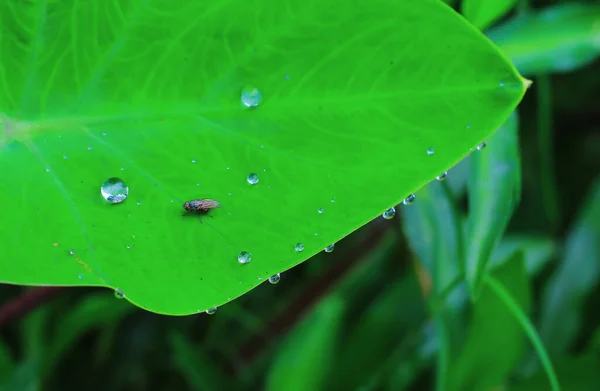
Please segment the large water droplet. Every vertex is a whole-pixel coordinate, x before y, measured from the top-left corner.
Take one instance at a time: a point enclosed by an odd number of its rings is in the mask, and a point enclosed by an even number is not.
[[[393,218],[395,216],[396,212],[394,207],[390,207],[392,208],[387,209],[382,215],[383,218],[388,220]]]
[[[427,154],[430,155],[434,155],[435,153],[435,152],[434,148],[428,148],[427,150]]]
[[[249,252],[243,251],[238,254],[238,261],[243,264],[246,264],[250,262],[251,260],[251,255]]]
[[[332,244],[328,246],[323,250],[327,253],[330,253],[334,251],[335,245],[336,244]]]
[[[252,185],[256,184],[259,182],[259,178],[257,174],[255,173],[250,173],[249,175],[248,173],[247,179],[248,183]]]
[[[404,199],[403,203],[404,205],[408,205],[412,203],[415,199],[416,198],[414,194],[412,194],[408,196],[408,197]]]
[[[212,307],[214,308],[210,308],[205,311],[206,314],[211,315],[215,314],[217,310],[217,307]]]
[[[123,296],[125,296],[123,292],[118,289],[115,289],[114,294],[116,298],[121,299],[125,297]]]
[[[262,99],[262,94],[257,88],[247,85],[242,90],[241,97],[241,101],[246,107],[251,108],[255,108],[261,103]]]
[[[448,173],[447,172],[443,172],[443,173],[437,176],[436,179],[436,180],[441,182],[442,181],[446,179]]]
[[[129,189],[121,178],[113,177],[108,179],[102,184],[101,189],[101,193],[104,198],[108,201],[112,203],[118,203],[123,202],[127,198]]]
[[[294,247],[296,252],[302,252],[304,249],[304,244],[302,243],[296,243]]]
[[[487,144],[486,146],[486,142],[484,142],[482,143],[477,146],[477,150],[480,151],[486,148]]]
[[[270,277],[269,276],[268,282],[272,284],[276,284],[280,282],[280,277],[281,279],[280,273],[278,273],[274,275]]]

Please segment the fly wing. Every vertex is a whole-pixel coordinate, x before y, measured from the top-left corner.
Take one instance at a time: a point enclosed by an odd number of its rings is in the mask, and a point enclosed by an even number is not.
[[[202,205],[201,207],[204,209],[211,209],[218,208],[220,207],[220,203],[217,201],[210,199],[201,199]]]

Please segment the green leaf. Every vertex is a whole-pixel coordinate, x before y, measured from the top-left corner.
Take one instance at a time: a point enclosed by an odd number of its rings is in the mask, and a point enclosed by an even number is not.
[[[494,41],[511,60],[522,74],[530,75],[553,72],[569,72],[591,63],[600,55],[600,47],[597,43],[600,38],[600,7],[596,4],[560,4],[538,12],[520,14],[509,21],[487,32],[488,37]]]
[[[518,0],[463,0],[461,6],[461,12],[473,25],[482,30],[486,28],[495,21],[503,16],[513,8],[517,1]]]
[[[527,270],[530,276],[537,274],[554,256],[556,252],[556,246],[555,241],[547,237],[536,235],[513,235],[506,235],[500,242],[493,252],[490,262],[490,267],[494,267],[508,260],[515,251],[522,250]]]
[[[468,186],[469,204],[469,212],[467,221],[466,236],[467,247],[466,254],[466,275],[471,297],[475,298],[481,285],[482,277],[486,271],[492,252],[503,235],[514,210],[520,201],[521,183],[520,158],[517,129],[518,123],[515,112],[507,121],[488,141],[485,148],[477,151],[471,156],[471,172]]]
[[[600,368],[600,361],[595,353],[576,357],[564,357],[556,362],[556,371],[564,390],[569,391],[595,391],[600,389],[600,378],[598,375],[598,368]],[[535,391],[548,390],[548,382],[545,371],[540,370],[529,379],[519,382],[517,386],[508,388],[507,391]]]
[[[596,288],[600,278],[600,179],[595,182],[581,211],[577,220],[569,233],[564,246],[564,251],[557,269],[554,274],[548,281],[544,290],[541,308],[540,327],[540,333],[552,356],[564,354],[578,335],[581,326],[582,308],[587,297]]]
[[[2,338],[0,338],[0,384],[2,384],[10,375],[14,370],[15,364],[11,353],[8,346],[7,346]]]
[[[289,269],[368,222],[452,166],[501,125],[525,93],[525,82],[495,46],[450,8],[437,0],[391,1],[291,0],[284,5],[274,0],[179,1],[176,8],[167,0],[60,1],[23,3],[17,0],[0,1],[0,116],[0,203],[5,206],[0,232],[0,281],[19,284],[100,285],[118,289],[136,305],[161,314],[188,314],[218,306],[247,292],[271,275]],[[120,177],[130,189],[127,200],[111,205],[100,195],[100,185],[110,177]],[[222,206],[204,217],[182,215],[184,201],[200,198],[216,199]],[[251,262],[243,265],[236,260],[241,251],[251,252]],[[261,93],[261,103],[252,109],[241,103],[242,92],[248,105]],[[257,173],[259,182],[253,186],[246,181],[249,173]],[[304,243],[304,252],[295,251],[295,243]],[[433,157],[425,152],[434,147]]]
[[[513,315],[513,311],[506,306],[504,301],[488,285],[484,285],[480,295],[474,304],[468,334],[468,338],[459,356],[452,364],[449,372],[451,376],[449,390],[488,390],[492,387],[502,384],[522,355],[525,345],[525,334],[520,323]],[[510,294],[516,304],[523,312],[527,313],[530,306],[529,283],[523,257],[521,252],[517,252],[507,261],[490,273]]]
[[[345,304],[342,298],[335,295],[325,298],[313,312],[298,325],[286,339],[277,355],[273,364],[267,376],[267,391],[287,390],[292,391],[317,391],[326,389],[326,382],[334,360],[337,347],[338,328],[342,325]]]

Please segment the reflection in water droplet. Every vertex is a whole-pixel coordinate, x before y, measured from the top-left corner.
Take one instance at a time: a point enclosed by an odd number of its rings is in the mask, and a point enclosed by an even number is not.
[[[126,245],[127,249],[130,249],[131,247],[132,246],[128,244]]]
[[[278,273],[274,275],[270,277],[269,276],[268,282],[272,284],[276,284],[280,282],[280,273]]]
[[[76,254],[75,250],[71,249],[69,252],[69,255],[75,255]]]
[[[111,177],[104,182],[101,187],[101,193],[104,198],[108,201],[112,203],[118,203],[122,202],[127,198],[129,190],[122,179],[115,177]]]
[[[415,199],[416,198],[414,194],[412,194],[408,196],[408,197],[404,199],[403,203],[404,205],[408,205],[412,203]]]
[[[196,163],[196,160],[194,159],[192,159],[192,163]]]
[[[427,154],[430,155],[434,155],[435,151],[434,148],[428,148],[427,150]]]
[[[217,310],[217,307],[212,307],[214,308],[211,308],[205,311],[206,314],[211,315],[215,314]]]
[[[396,212],[394,207],[390,207],[392,208],[387,209],[382,215],[383,218],[388,220],[393,218],[395,216]]]
[[[485,142],[481,143],[481,144],[477,146],[477,150],[480,151],[486,148],[487,144],[486,146],[486,142]]]
[[[336,199],[335,197],[331,199],[331,202],[334,203]]]
[[[436,180],[441,182],[442,181],[446,179],[448,173],[447,172],[443,172],[443,173],[436,177]]]
[[[47,167],[45,170],[47,171],[45,172],[50,172],[51,170],[51,169]]]
[[[114,294],[116,298],[121,299],[125,297],[123,296],[125,296],[123,292],[118,289],[115,289]]]
[[[248,173],[247,179],[248,183],[253,185],[258,183],[259,181],[258,175],[255,173],[250,173],[249,175]]]
[[[250,262],[251,260],[251,255],[249,252],[243,251],[238,254],[238,261],[243,264],[246,264]]]
[[[295,248],[295,251],[300,252],[302,252],[304,249],[304,244],[300,243],[297,243],[294,248]]]
[[[319,214],[323,214],[324,212],[324,208],[319,208],[318,211]]]
[[[334,251],[335,245],[336,244],[332,244],[328,246],[323,250],[327,253],[330,253]]]
[[[241,101],[246,107],[253,108],[257,107],[261,103],[262,99],[262,93],[256,88],[252,86],[245,86],[242,90],[241,97]]]

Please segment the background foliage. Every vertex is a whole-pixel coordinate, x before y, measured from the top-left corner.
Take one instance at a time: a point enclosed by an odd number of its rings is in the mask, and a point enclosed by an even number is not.
[[[417,192],[415,203],[398,209],[393,220],[376,219],[339,243],[332,254],[321,253],[283,274],[279,285],[264,284],[222,307],[213,316],[165,317],[145,312],[99,288],[80,288],[37,291],[47,296],[45,302],[20,319],[8,316],[7,307],[35,290],[13,286],[0,286],[0,294],[6,305],[0,308],[0,390],[74,389],[313,390],[539,390],[558,389],[581,391],[600,390],[600,317],[595,309],[600,305],[600,96],[599,59],[600,11],[593,2],[551,1],[519,2],[511,8],[493,1],[464,0],[450,3],[497,43],[523,74],[534,81],[517,111],[487,142],[486,148],[471,155],[449,171],[445,182],[434,181]]]

